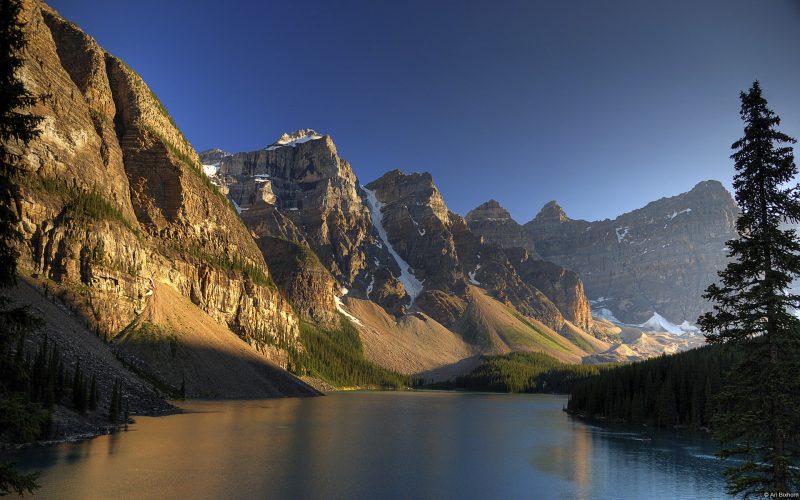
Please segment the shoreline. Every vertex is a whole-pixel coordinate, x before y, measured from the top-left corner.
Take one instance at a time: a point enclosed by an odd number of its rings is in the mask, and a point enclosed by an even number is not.
[[[673,434],[679,434],[682,432],[699,435],[709,436],[713,435],[710,429],[705,427],[701,428],[694,428],[683,426],[678,426],[670,428],[659,427],[643,423],[634,423],[622,420],[618,420],[608,419],[604,417],[588,416],[586,414],[568,410],[566,407],[561,410],[569,416],[577,419],[589,424],[593,424],[603,426],[624,426],[647,429],[656,432],[663,432]]]
[[[66,430],[64,434],[58,438],[48,439],[43,439],[22,443],[0,443],[0,452],[13,451],[36,447],[46,447],[66,443],[70,443],[83,441],[106,435],[113,434],[119,432],[126,431],[128,426],[136,423],[135,417],[160,417],[186,413],[185,409],[172,405],[172,408],[161,412],[143,412],[130,415],[128,422],[117,424],[112,424],[100,425],[85,421],[80,430],[73,426],[71,430]]]

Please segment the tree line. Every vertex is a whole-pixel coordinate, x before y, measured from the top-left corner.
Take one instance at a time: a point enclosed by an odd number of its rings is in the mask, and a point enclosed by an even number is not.
[[[79,360],[74,367],[68,367],[58,346],[45,337],[34,354],[25,350],[25,335],[21,334],[19,338],[16,350],[5,355],[11,359],[9,372],[15,372],[15,377],[6,379],[6,387],[20,395],[27,395],[28,400],[42,408],[47,418],[40,422],[41,426],[36,435],[12,432],[10,438],[14,440],[28,441],[48,435],[51,431],[50,412],[56,404],[71,409],[82,415],[98,411],[99,401],[103,400],[103,395],[98,387],[96,371],[87,372]],[[122,417],[127,414],[122,385],[119,380],[115,380],[112,389],[111,403],[105,416],[110,423],[115,424],[123,422]]]
[[[733,351],[717,346],[707,346],[698,349],[619,366],[608,370],[574,384],[567,406],[568,412],[582,416],[636,424],[645,424],[664,428],[687,427],[696,429],[709,428],[716,410],[715,398],[723,385],[723,375],[730,369],[736,357]]]
[[[577,382],[599,373],[608,367],[604,365],[578,365],[564,363],[545,353],[533,352],[516,352],[503,355],[483,356],[480,365],[467,374],[450,381],[431,383],[420,382],[421,386],[426,388],[450,390],[454,389],[476,391],[519,393],[568,393]]]
[[[714,307],[697,321],[712,347],[611,370],[574,387],[568,409],[576,413],[669,427],[677,425],[708,426],[723,447],[718,454],[722,459],[737,458],[725,472],[728,494],[765,497],[789,496],[800,491],[800,296],[791,287],[800,277],[800,238],[791,225],[800,222],[800,184],[794,182],[798,172],[792,147],[796,140],[778,130],[780,119],[768,106],[758,81],[740,95],[744,135],[732,144],[735,172],[733,185],[740,214],[736,222],[736,237],[726,242],[730,263],[719,273],[719,282],[709,286],[704,296]]]
[[[403,388],[411,385],[410,377],[384,368],[366,359],[358,332],[346,317],[339,312],[340,328],[324,328],[301,320],[300,329],[300,340],[303,347],[302,351],[290,350],[289,369],[297,375],[310,375],[321,379],[336,387],[364,387]]]

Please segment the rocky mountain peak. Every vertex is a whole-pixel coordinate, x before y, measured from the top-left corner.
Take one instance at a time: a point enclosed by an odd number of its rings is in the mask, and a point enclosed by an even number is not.
[[[372,182],[374,183],[381,182],[395,184],[401,184],[405,187],[407,194],[418,190],[436,188],[430,173],[426,172],[419,172],[405,173],[398,169],[394,169],[386,173],[378,179]]]
[[[487,242],[497,245],[503,248],[524,248],[532,255],[538,257],[535,251],[533,241],[521,225],[512,218],[509,212],[493,199],[484,203],[467,213],[465,219],[471,231],[482,238]]]
[[[218,148],[212,148],[199,153],[200,160],[203,165],[218,165],[221,160],[225,157],[229,156],[231,154]]]
[[[509,212],[495,200],[491,199],[467,213],[465,218],[469,222],[486,221],[484,220],[499,222],[514,222]]]
[[[702,181],[695,185],[685,196],[689,199],[704,199],[722,201],[731,204],[735,204],[731,193],[726,189],[722,183],[716,180],[705,180],[707,181]]]
[[[710,180],[700,181],[694,186],[691,191],[699,190],[702,191],[707,190],[713,192],[724,193],[728,193],[727,189],[724,186],[720,181],[712,179],[708,179]]]
[[[406,174],[396,169],[385,174],[365,186],[370,190],[377,191],[380,202],[387,204],[398,202],[404,205],[407,210],[416,211],[409,207],[421,207],[426,206],[431,209],[433,215],[446,225],[450,222],[449,211],[438,189],[434,183],[431,174],[426,172]]]
[[[266,150],[282,146],[293,146],[313,140],[322,139],[324,136],[312,129],[301,129],[291,133],[285,133],[280,136],[278,140],[269,146]]]
[[[539,220],[556,220],[559,222],[565,222],[569,220],[563,208],[554,200],[545,204],[535,218]]]

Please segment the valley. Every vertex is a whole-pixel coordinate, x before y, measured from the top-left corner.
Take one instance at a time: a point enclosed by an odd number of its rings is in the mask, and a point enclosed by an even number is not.
[[[440,382],[470,373],[485,356],[519,352],[542,353],[569,364],[630,362],[703,345],[694,322],[708,307],[700,297],[703,287],[727,261],[720,249],[733,234],[737,209],[729,193],[716,181],[703,182],[682,194],[656,201],[611,221],[571,220],[555,202],[548,202],[532,220],[521,225],[494,199],[462,216],[450,210],[431,174],[393,171],[364,184],[327,134],[308,129],[287,133],[258,150],[228,153],[219,148],[196,153],[153,92],[137,74],[45,4],[32,0],[23,3],[30,40],[21,75],[31,92],[48,91],[53,97],[32,107],[32,113],[44,117],[42,133],[23,150],[25,174],[19,204],[23,236],[20,275],[69,308],[77,321],[99,338],[107,350],[166,397],[182,391],[188,397],[254,397],[316,394],[299,377],[318,378],[324,387],[350,387],[361,379],[335,380],[322,366],[355,364],[372,373],[393,373],[425,382]],[[354,332],[358,338],[330,352],[322,365],[300,334],[301,325],[314,332]],[[65,340],[80,343],[76,333],[64,332]],[[44,316],[51,328],[60,320]]]
[[[798,32],[780,3],[702,6],[681,1],[643,10],[626,2],[507,3],[279,2],[196,3],[2,0],[0,9],[0,496],[34,494],[62,498],[528,498],[632,498],[791,497],[800,489],[800,234],[800,187],[794,153],[798,109],[791,93],[800,75],[787,61]]]

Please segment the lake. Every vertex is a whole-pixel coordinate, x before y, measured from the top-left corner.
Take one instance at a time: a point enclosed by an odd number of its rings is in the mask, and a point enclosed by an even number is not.
[[[345,392],[317,398],[246,401],[187,401],[179,404],[190,413],[161,417],[137,417],[130,430],[82,442],[22,450],[13,456],[22,468],[42,470],[40,497],[72,499],[105,498],[658,498],[724,498],[720,463],[713,456],[713,443],[705,436],[652,433],[643,428],[611,428],[588,425],[561,412],[567,397],[547,395],[507,395],[441,392]]]

